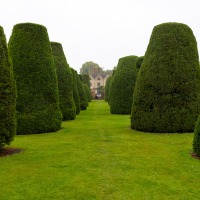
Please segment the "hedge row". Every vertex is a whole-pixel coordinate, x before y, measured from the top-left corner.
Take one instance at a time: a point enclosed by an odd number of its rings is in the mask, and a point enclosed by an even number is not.
[[[0,150],[5,144],[9,145],[10,143],[13,139],[16,132],[16,90],[15,83],[13,75],[13,70],[12,63],[9,56],[7,46],[7,44],[3,28],[0,25]]]

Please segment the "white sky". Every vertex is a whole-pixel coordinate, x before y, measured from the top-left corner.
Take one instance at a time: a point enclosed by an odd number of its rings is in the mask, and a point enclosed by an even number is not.
[[[124,56],[133,55],[141,56],[145,53],[153,27],[158,24],[166,22],[179,22],[187,24],[193,31],[199,45],[200,45],[200,0],[112,0],[1,0],[0,25],[3,27],[8,41],[14,25],[20,23],[29,22],[41,24],[47,27],[50,41],[61,42],[69,65],[78,71],[84,62],[91,61],[98,63],[103,69],[111,69],[116,66],[119,58]]]

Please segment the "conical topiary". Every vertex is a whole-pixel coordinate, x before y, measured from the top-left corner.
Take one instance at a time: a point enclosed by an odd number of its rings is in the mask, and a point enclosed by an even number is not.
[[[47,29],[41,25],[29,23],[22,23],[14,26],[9,43],[9,50],[13,63],[14,77],[16,81],[17,91],[17,120],[18,124],[17,129],[17,134],[29,134],[47,132],[55,131],[61,128],[62,116],[59,106],[58,91],[58,87],[56,73],[49,39]]]
[[[79,114],[80,112],[80,99],[78,91],[76,76],[76,72],[72,67],[71,69],[73,76],[73,97],[76,108],[76,114]]]
[[[80,109],[82,110],[86,110],[88,105],[87,97],[84,89],[82,81],[81,82],[80,77],[76,71],[76,78],[78,91],[80,99]]]
[[[88,102],[91,102],[92,98],[91,96],[91,92],[87,84],[84,83],[83,86],[84,86],[84,90],[85,90]]]
[[[16,96],[15,83],[13,75],[13,70],[12,65],[8,52],[6,40],[3,29],[0,25],[0,150],[5,144],[9,145],[10,143],[13,139],[16,132]]]
[[[110,112],[113,114],[130,114],[131,112],[133,96],[133,93],[138,70],[136,67],[136,62],[137,56],[129,56],[121,58],[120,58],[114,75],[111,81],[112,83],[110,89]]]
[[[193,146],[193,151],[199,158],[200,156],[200,116],[199,116],[196,122],[195,127],[194,133]]]
[[[200,73],[199,60],[196,40],[191,29],[187,25],[179,23],[164,23],[154,27],[144,59],[143,63],[139,71],[134,93],[131,120],[131,127],[138,130],[150,132],[190,132],[194,130],[194,125],[200,112]]]
[[[73,97],[73,75],[69,66],[66,59],[63,49],[61,44],[56,42],[51,42],[52,51],[55,65],[57,75],[58,83],[59,104],[63,117],[63,121],[67,120],[71,120],[75,119],[76,115],[76,109]]]
[[[90,89],[90,79],[89,74],[81,74],[82,78],[82,82],[88,86]]]
[[[113,76],[109,76],[106,81],[105,90],[105,101],[109,103],[110,99],[110,96],[109,98],[110,94],[110,85],[112,77]]]

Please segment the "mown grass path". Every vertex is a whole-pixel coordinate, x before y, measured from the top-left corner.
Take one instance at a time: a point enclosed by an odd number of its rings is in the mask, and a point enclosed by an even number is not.
[[[0,200],[30,200],[45,199],[106,200],[159,199],[182,199],[187,200],[196,199],[200,199],[200,161],[191,157],[193,133],[179,134],[153,134],[138,132],[130,129],[130,120],[128,115],[110,115],[107,102],[102,101],[93,101],[85,112],[83,110],[76,120],[72,121],[63,122],[62,129],[55,133],[50,133],[34,135],[16,136],[14,141],[11,146],[25,149],[22,153],[0,158]]]

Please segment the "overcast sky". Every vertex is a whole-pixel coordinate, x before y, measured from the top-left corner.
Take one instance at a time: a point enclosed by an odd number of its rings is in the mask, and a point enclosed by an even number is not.
[[[111,69],[116,66],[119,58],[130,55],[134,55],[141,56],[145,53],[153,27],[161,23],[168,22],[178,22],[187,24],[193,31],[199,45],[200,45],[200,0],[115,0],[1,0],[0,25],[3,27],[8,41],[14,25],[20,23],[30,22],[44,25],[48,31],[50,41],[61,42],[69,65],[78,71],[84,62],[91,61],[98,63],[103,69]]]

